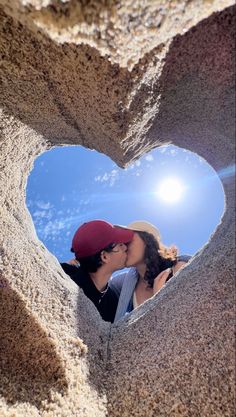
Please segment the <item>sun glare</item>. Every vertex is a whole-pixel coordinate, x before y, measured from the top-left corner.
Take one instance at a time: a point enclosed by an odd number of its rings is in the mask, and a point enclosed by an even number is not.
[[[183,194],[185,188],[179,179],[175,178],[166,178],[165,180],[161,181],[158,187],[157,192],[157,196],[162,200],[167,203],[174,203],[178,202],[181,198]]]

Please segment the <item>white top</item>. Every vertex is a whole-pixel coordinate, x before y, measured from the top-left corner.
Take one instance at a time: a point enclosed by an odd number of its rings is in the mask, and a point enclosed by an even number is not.
[[[133,309],[137,308],[138,306],[136,295],[136,291],[134,291],[133,294]]]

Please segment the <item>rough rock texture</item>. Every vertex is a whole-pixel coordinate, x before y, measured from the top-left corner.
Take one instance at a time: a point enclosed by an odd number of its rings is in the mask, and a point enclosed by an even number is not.
[[[0,75],[1,79],[0,102],[1,111],[0,208],[1,217],[0,306],[0,417],[103,417],[127,417],[187,416],[192,417],[232,417],[234,413],[235,358],[234,353],[234,180],[233,176],[235,127],[234,122],[234,37],[235,11],[231,1],[100,1],[1,1]],[[112,326],[102,321],[94,306],[62,271],[57,261],[38,240],[29,214],[25,206],[25,185],[35,157],[53,146],[67,144],[80,144],[104,152],[122,166],[151,148],[170,142],[196,152],[204,158],[219,172],[225,192],[226,208],[221,222],[211,239],[184,270],[155,297],[147,302],[127,318]]]
[[[151,51],[160,44],[165,43],[179,33],[184,33],[202,19],[207,17],[215,11],[219,11],[232,4],[232,0],[200,0],[196,1],[182,0],[99,0],[82,1],[72,0],[30,0],[12,1],[2,0],[7,9],[13,16],[17,15],[27,23],[42,29],[52,38],[61,43],[67,42],[78,44],[86,44],[96,48],[102,56],[106,56],[111,62],[119,64],[130,69],[147,53]]]

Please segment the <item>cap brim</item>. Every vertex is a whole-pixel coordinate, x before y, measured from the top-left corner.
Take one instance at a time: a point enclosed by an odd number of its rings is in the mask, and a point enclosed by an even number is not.
[[[127,243],[131,241],[133,239],[134,233],[133,231],[128,229],[124,228],[121,226],[116,225],[115,227],[114,234],[114,239],[115,239],[114,243]]]

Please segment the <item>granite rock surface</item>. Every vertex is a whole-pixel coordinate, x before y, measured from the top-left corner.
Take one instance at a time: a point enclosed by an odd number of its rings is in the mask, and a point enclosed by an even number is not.
[[[234,35],[235,23],[235,8],[232,1],[206,0],[118,1],[0,0],[0,128],[0,230],[0,417],[179,417],[234,417],[235,356],[234,345],[234,316],[235,182],[232,174],[235,161],[235,71],[234,67],[235,51]],[[215,232],[187,266],[157,295],[115,325],[103,322],[93,305],[61,269],[57,260],[38,239],[25,202],[26,181],[36,157],[53,146],[80,145],[105,153],[122,167],[151,149],[169,143],[194,151],[210,163],[219,174],[225,194],[225,212]]]

